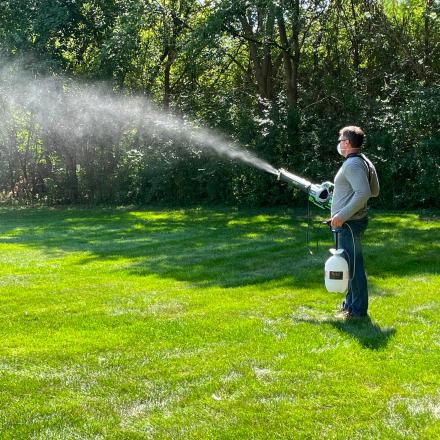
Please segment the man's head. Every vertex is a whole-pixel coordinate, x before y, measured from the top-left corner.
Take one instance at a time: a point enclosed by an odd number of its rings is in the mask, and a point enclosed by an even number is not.
[[[364,138],[364,134],[363,130],[359,127],[355,126],[349,126],[342,128],[339,132],[339,140],[341,153],[344,157],[353,152],[357,153],[360,149],[363,143]]]

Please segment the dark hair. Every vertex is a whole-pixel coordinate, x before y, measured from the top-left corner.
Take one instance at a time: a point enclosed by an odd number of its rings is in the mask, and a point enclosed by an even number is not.
[[[359,148],[362,146],[364,139],[364,134],[363,130],[359,127],[355,126],[348,126],[341,129],[340,132],[344,138],[348,139],[350,143],[353,148]]]

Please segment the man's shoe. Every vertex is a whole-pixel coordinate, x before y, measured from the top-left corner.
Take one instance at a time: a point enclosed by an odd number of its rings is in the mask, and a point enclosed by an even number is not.
[[[348,319],[356,321],[369,321],[370,319],[369,315],[368,314],[362,315],[353,314],[352,312],[349,313],[349,317]]]
[[[352,315],[351,311],[347,309],[342,309],[338,311],[335,316],[336,318],[344,320],[350,319],[350,318]]]
[[[336,313],[335,317],[339,319],[346,320],[355,321],[366,320],[370,320],[369,316],[368,314],[362,315],[354,314],[351,309],[346,309],[342,308]]]

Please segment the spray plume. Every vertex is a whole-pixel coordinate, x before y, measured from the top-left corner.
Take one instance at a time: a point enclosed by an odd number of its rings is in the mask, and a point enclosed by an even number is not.
[[[278,173],[276,169],[247,150],[239,147],[234,141],[230,141],[220,134],[211,129],[195,127],[183,119],[158,109],[145,97],[135,96],[116,96],[106,85],[82,85],[63,77],[34,78],[14,63],[0,70],[0,111],[4,120],[11,120],[20,111],[32,116],[33,120],[42,132],[49,132],[56,137],[57,141],[71,145],[84,145],[90,138],[108,140],[117,139],[124,133],[133,131],[145,138],[160,140],[164,148],[174,140],[182,140],[185,144],[205,150],[210,150],[222,156],[237,160],[275,175]]]

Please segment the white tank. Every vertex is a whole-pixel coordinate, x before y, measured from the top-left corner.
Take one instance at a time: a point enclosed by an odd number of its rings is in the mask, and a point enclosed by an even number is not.
[[[345,293],[348,289],[349,273],[349,269],[347,261],[342,257],[343,249],[330,249],[330,253],[333,255],[325,262],[325,283],[326,289],[330,292],[338,292]]]

